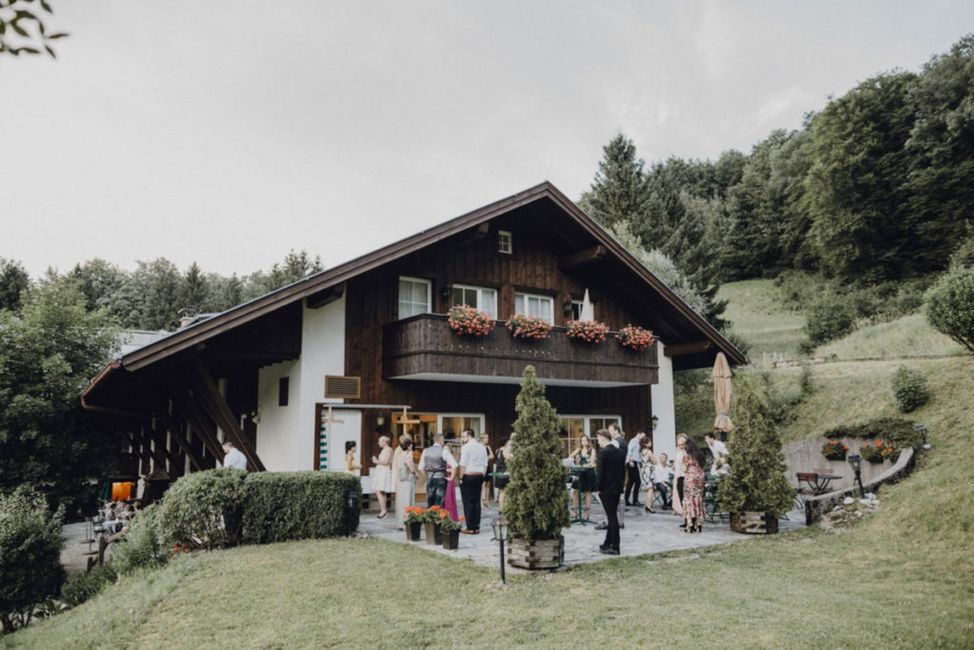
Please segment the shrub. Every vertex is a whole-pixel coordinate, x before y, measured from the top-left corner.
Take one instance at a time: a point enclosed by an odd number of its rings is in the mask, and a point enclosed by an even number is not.
[[[63,585],[61,592],[61,600],[71,607],[78,606],[91,598],[101,591],[107,584],[114,583],[117,578],[117,574],[113,565],[108,563],[94,566],[90,571],[71,574]]]
[[[825,458],[831,460],[845,460],[848,450],[848,446],[842,443],[840,440],[830,439],[824,443],[821,451]]]
[[[60,516],[49,512],[43,497],[35,491],[19,487],[12,495],[0,497],[0,621],[5,632],[10,632],[29,623],[34,609],[38,604],[59,593],[65,577],[60,561],[60,553],[62,546]]]
[[[969,234],[951,256],[950,261],[951,268],[974,268],[974,232],[969,228]]]
[[[307,471],[303,472],[263,472],[249,474],[243,485],[243,511],[242,534],[245,543],[268,543],[291,540],[328,537],[344,534],[346,526],[346,493],[352,489],[356,494],[356,502],[361,503],[361,484],[358,477],[336,472]],[[351,514],[351,530],[357,529],[360,511],[357,507]]]
[[[737,427],[731,436],[728,447],[732,471],[718,483],[718,502],[724,511],[734,513],[746,511],[761,512],[770,512],[775,516],[781,516],[790,509],[794,494],[785,475],[786,466],[780,437],[768,412],[768,407],[749,383],[743,380],[739,386],[734,418]]]
[[[943,275],[924,295],[924,309],[927,320],[934,328],[958,342],[972,352],[974,352],[974,268],[957,268]]]
[[[188,474],[176,481],[168,491],[164,499],[161,520],[162,537],[167,545],[178,545],[192,549],[212,549],[236,543],[239,538],[239,527],[233,524],[239,520],[239,511],[244,492],[243,483],[246,473],[236,469],[215,469]]]
[[[853,425],[842,425],[826,431],[823,435],[827,438],[840,438],[844,437],[861,438],[880,438],[891,441],[896,448],[916,447],[920,445],[921,439],[914,426],[913,422],[902,418],[883,417],[868,421],[864,423]]]
[[[844,336],[853,330],[855,322],[855,313],[852,307],[838,295],[832,294],[826,294],[813,301],[806,311],[806,322],[805,329],[810,341],[816,345],[821,345],[830,341]]]
[[[924,375],[918,370],[904,366],[899,366],[892,377],[892,391],[899,410],[904,413],[909,413],[925,405],[931,399],[927,381]]]
[[[127,533],[115,546],[112,557],[112,563],[116,571],[120,574],[126,574],[143,567],[157,566],[164,563],[167,557],[167,550],[163,541],[162,526],[162,508],[160,503],[155,503],[140,511],[133,521]]]
[[[867,443],[861,446],[860,450],[860,454],[863,460],[874,463],[881,463],[891,456],[894,450],[893,444],[878,439],[871,443]]]
[[[545,397],[545,388],[537,380],[535,368],[529,365],[525,368],[515,407],[518,417],[514,424],[514,438],[515,452],[508,462],[510,481],[506,491],[504,512],[508,519],[512,537],[528,540],[543,540],[558,539],[563,528],[569,525],[568,500],[565,488],[566,473],[560,459],[561,443],[558,435],[561,425],[555,410]]]

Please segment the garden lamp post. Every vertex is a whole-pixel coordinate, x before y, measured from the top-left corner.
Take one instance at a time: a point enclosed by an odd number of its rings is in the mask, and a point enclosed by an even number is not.
[[[502,583],[506,585],[505,560],[505,544],[508,534],[508,524],[505,515],[501,514],[492,522],[492,527],[495,538],[499,541],[500,551],[500,571]]]
[[[352,530],[352,517],[358,504],[358,494],[356,490],[352,489],[347,489],[345,495],[345,504],[346,508],[345,513],[345,537],[351,536]]]
[[[859,487],[859,494],[860,498],[864,498],[864,491],[861,479],[861,457],[858,453],[848,456],[847,461],[850,465],[854,473],[854,475]]]

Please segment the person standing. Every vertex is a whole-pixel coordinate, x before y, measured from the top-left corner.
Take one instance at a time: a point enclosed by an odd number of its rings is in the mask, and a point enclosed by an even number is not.
[[[488,456],[488,465],[482,490],[483,492],[482,507],[485,508],[489,507],[492,499],[493,485],[493,480],[490,473],[494,471],[493,467],[495,460],[495,454],[490,445],[489,436],[486,432],[480,435],[480,440],[487,452]]]
[[[355,454],[357,447],[357,442],[355,441],[349,440],[345,442],[345,472],[351,475],[358,476],[361,466],[355,459]]]
[[[245,455],[237,449],[231,441],[228,440],[223,442],[223,448],[225,452],[223,463],[223,468],[233,468],[246,471],[247,467],[247,460]]]
[[[449,450],[444,447],[444,435],[438,433],[433,436],[433,445],[423,451],[419,464],[419,470],[425,474],[427,482],[426,490],[428,507],[444,505],[447,487],[447,467],[455,467],[457,463]]]
[[[597,434],[600,447],[597,459],[597,485],[600,497],[606,512],[607,521],[606,536],[600,550],[603,554],[614,555],[620,555],[620,528],[617,511],[620,497],[624,488],[626,461],[626,454],[621,448],[613,444],[609,432],[604,429],[600,429]]]
[[[403,529],[406,515],[406,508],[413,506],[415,501],[415,485],[417,474],[417,470],[412,454],[413,444],[411,438],[407,436],[401,436],[399,445],[400,453],[396,471],[396,520],[398,529]]]
[[[640,505],[638,498],[641,485],[640,469],[642,464],[641,452],[642,442],[645,437],[645,432],[638,432],[628,443],[626,460],[628,481],[625,490],[625,505],[630,506],[636,506]]]
[[[673,469],[675,483],[674,487],[673,510],[674,514],[681,516],[683,515],[683,509],[682,505],[684,488],[684,469],[683,460],[685,453],[685,449],[687,438],[686,434],[680,433],[677,437],[676,441],[677,445],[677,449],[675,461]]]
[[[640,454],[641,461],[640,470],[640,482],[646,487],[645,510],[650,513],[656,513],[653,509],[654,497],[654,488],[653,477],[656,465],[656,459],[652,449],[652,439],[644,439],[643,445]]]
[[[372,476],[372,489],[377,496],[380,512],[377,518],[383,519],[388,515],[387,508],[387,495],[393,491],[393,478],[391,468],[393,453],[389,446],[389,437],[382,435],[378,440],[380,451],[378,455],[371,458],[374,465]]]
[[[505,445],[497,451],[495,463],[495,472],[499,474],[509,474],[507,463],[512,454],[512,442],[510,436]],[[510,480],[509,476],[497,476],[494,481],[494,485],[497,490],[498,507],[499,511],[503,511],[505,496],[505,491]]]
[[[572,453],[571,458],[576,466],[586,468],[591,471],[584,471],[575,478],[572,485],[574,507],[579,508],[581,495],[585,495],[585,507],[582,517],[587,520],[590,515],[592,492],[595,486],[595,479],[594,470],[596,463],[596,454],[590,438],[586,435],[582,435],[579,440],[579,445]]]
[[[458,469],[458,473],[466,527],[461,532],[465,534],[479,534],[481,511],[481,493],[488,464],[488,455],[485,446],[477,440],[472,429],[466,428],[461,433],[462,446]]]
[[[685,452],[683,457],[684,479],[683,499],[684,521],[683,527],[687,533],[702,532],[702,523],[704,515],[704,508],[705,472],[703,468],[705,463],[705,456],[693,439],[687,438],[685,445]]]

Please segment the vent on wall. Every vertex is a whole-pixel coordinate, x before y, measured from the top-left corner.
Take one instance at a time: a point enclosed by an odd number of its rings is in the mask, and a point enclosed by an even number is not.
[[[325,383],[324,398],[331,398],[360,399],[361,378],[348,376],[333,376],[329,375],[325,377]]]

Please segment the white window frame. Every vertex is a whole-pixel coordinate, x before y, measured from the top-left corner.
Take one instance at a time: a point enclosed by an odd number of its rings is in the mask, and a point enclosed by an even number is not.
[[[466,418],[475,418],[479,419],[480,425],[480,433],[486,432],[485,423],[485,414],[481,413],[437,413],[437,433],[443,434],[445,431],[443,425],[444,418],[455,418],[459,417]],[[462,432],[456,432],[459,440],[459,434]]]
[[[558,413],[559,419],[579,419],[583,420],[584,424],[583,428],[584,434],[592,440],[593,444],[597,444],[596,437],[596,430],[593,431],[591,421],[594,419],[613,419],[617,420],[619,429],[623,431],[623,419],[621,415],[615,414],[566,414]],[[559,441],[563,444],[567,441],[559,435]],[[571,438],[569,434],[568,443],[570,447],[571,444]],[[574,449],[567,450],[570,454]]]
[[[580,320],[582,311],[584,308],[584,300],[580,299],[571,299],[571,314],[572,320]],[[576,305],[578,314],[576,317]]]
[[[505,230],[498,230],[498,252],[504,254],[509,255],[513,255],[513,235],[511,231]]]
[[[427,290],[426,303],[426,310],[424,313],[432,313],[432,282],[430,279],[408,276],[399,276],[397,283],[397,316],[399,320],[419,314],[412,314],[409,316],[403,316],[401,312],[403,301],[401,295],[401,283],[403,280],[426,285]],[[414,304],[411,300],[409,304]]]
[[[453,289],[460,289],[470,291],[477,291],[477,309],[484,309],[482,305],[484,304],[483,293],[488,291],[493,293],[493,302],[494,306],[492,310],[485,310],[492,318],[497,319],[498,303],[499,292],[496,288],[462,284],[452,284],[450,287],[450,295],[451,307],[455,305],[452,304],[453,298],[452,293]]]
[[[550,317],[548,320],[549,323],[554,324],[555,313],[554,310],[554,298],[549,295],[528,293],[524,292],[515,292],[515,313],[527,315],[531,315],[529,305],[531,299],[548,302],[550,306]],[[523,297],[524,301],[524,310],[518,310],[517,305],[518,297]]]

